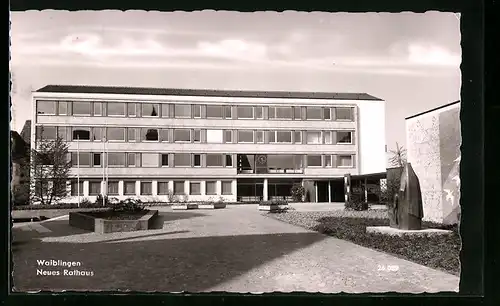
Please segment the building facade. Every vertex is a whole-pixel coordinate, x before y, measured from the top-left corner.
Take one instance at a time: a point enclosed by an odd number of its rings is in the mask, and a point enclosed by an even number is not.
[[[307,200],[314,202],[344,202],[344,178],[346,174],[357,175],[384,172],[386,164],[385,145],[385,101],[366,94],[338,93],[272,92],[76,86],[50,85],[33,92],[32,148],[43,139],[53,139],[58,135],[68,141],[73,164],[70,200],[75,200],[78,190],[76,178],[80,179],[80,195],[90,199],[104,192],[117,198],[136,197],[166,201],[181,197],[188,201],[219,200],[238,202],[280,199],[290,199],[292,184],[302,184],[307,190]]]
[[[422,193],[424,220],[448,224],[457,224],[460,219],[460,175],[459,177],[461,136],[460,127],[460,100],[410,117],[406,117],[407,151],[407,157],[419,179]]]

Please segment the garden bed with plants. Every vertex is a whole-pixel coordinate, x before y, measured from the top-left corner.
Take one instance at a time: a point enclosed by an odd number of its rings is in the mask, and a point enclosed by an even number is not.
[[[337,238],[349,241],[362,246],[367,247],[391,254],[404,259],[432,268],[441,270],[458,276],[460,269],[459,255],[461,246],[461,241],[457,225],[452,226],[423,221],[423,228],[431,228],[452,230],[452,234],[448,235],[426,236],[412,236],[402,237],[371,233],[366,232],[366,226],[388,226],[387,211],[340,211],[316,212],[302,212],[292,211],[281,214],[272,214],[273,218],[325,234]]]
[[[289,206],[288,207],[288,202],[283,200],[274,200],[272,201],[264,201],[260,202],[258,208],[260,211],[277,212],[283,212],[287,210],[288,210]]]
[[[152,210],[146,209],[142,202],[138,200],[130,198],[120,201],[106,201],[109,210],[103,211],[73,212],[69,213],[69,224],[75,227],[100,233],[124,232],[142,230],[146,230],[150,228],[154,219],[158,214],[158,210]],[[102,199],[97,199],[102,201]]]

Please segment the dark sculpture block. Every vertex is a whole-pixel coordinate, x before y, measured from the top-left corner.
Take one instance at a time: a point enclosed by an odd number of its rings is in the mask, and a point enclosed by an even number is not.
[[[404,168],[401,176],[400,187],[397,194],[395,196],[393,206],[389,211],[390,227],[406,230],[419,230],[422,228],[423,208],[422,196],[418,178],[413,169],[410,163],[407,163]]]

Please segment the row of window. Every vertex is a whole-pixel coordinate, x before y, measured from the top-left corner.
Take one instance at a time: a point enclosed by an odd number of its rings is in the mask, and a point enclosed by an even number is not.
[[[142,141],[165,142],[223,143],[287,143],[310,144],[353,144],[353,139],[354,131],[339,130],[333,131],[317,131],[277,130],[273,131],[265,130],[232,130],[210,129],[167,129],[147,128],[103,127],[91,127],[37,126],[36,133],[37,140],[48,139],[54,139],[58,136],[67,141],[102,141],[104,138],[109,141],[124,142],[138,142]]]
[[[66,116],[64,115],[81,116],[106,116],[129,117],[152,117],[175,118],[195,118],[218,119],[254,119],[287,120],[329,120],[350,121],[354,121],[354,107],[348,107],[284,106],[246,106],[240,105],[236,106],[222,105],[186,104],[145,103],[121,102],[53,101],[41,100],[37,100],[37,114]]]
[[[168,181],[159,181],[157,184],[157,195],[167,195],[172,192],[175,195],[202,195],[201,182],[191,181],[189,183],[189,192],[186,192],[186,186],[185,181],[173,181],[173,190],[169,190]],[[153,195],[153,181],[141,181],[139,190],[136,190],[136,181],[123,181],[123,195],[128,195],[133,196],[137,194],[147,196]],[[96,196],[102,193],[102,188],[104,184],[100,181],[89,181],[89,196]],[[111,196],[119,196],[119,182],[111,180],[107,182],[107,194]],[[217,181],[205,181],[205,195],[217,195]],[[81,181],[78,189],[78,181],[71,181],[71,196],[77,196],[79,190],[80,196],[84,196],[83,187],[83,182]],[[221,195],[232,195],[232,181],[221,181]]]
[[[234,156],[230,154],[213,154],[207,153],[202,154],[180,153],[171,154],[167,153],[132,153],[112,152],[106,153],[106,159],[103,159],[103,153],[79,152],[71,152],[71,160],[73,167],[95,167],[102,168],[106,162],[107,167],[234,167],[233,160]],[[304,155],[243,155],[238,154],[237,159],[238,163],[237,167],[245,170],[263,167],[270,169],[300,169],[304,168]],[[355,155],[347,154],[339,154],[329,155],[313,154],[311,155],[305,155],[305,159],[307,167],[354,167]]]

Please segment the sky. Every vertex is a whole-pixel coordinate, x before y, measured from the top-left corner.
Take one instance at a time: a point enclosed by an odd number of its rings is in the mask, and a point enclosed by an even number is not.
[[[20,131],[30,115],[31,92],[49,84],[214,89],[352,92],[368,93],[386,101],[386,140],[389,150],[394,149],[396,142],[405,146],[405,117],[442,105],[459,100],[461,79],[460,19],[456,14],[438,12],[416,13],[387,13],[267,12],[246,13],[223,11],[175,12],[115,11],[80,11],[74,12],[46,10],[44,11],[11,12],[11,57],[10,68],[12,80],[12,130]]]

